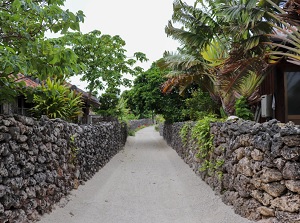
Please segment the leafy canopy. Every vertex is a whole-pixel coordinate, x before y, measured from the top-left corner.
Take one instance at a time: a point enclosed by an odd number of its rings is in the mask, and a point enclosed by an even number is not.
[[[57,75],[66,76],[79,71],[83,67],[77,63],[77,55],[70,49],[65,47],[64,44],[58,44],[54,41],[45,37],[46,31],[57,33],[57,32],[66,33],[69,29],[79,31],[79,24],[84,21],[84,16],[82,11],[75,13],[60,8],[64,5],[65,0],[13,0],[15,1],[2,0],[0,3],[0,92],[0,101],[7,100],[17,95],[20,84],[15,83],[17,73],[34,76],[44,79],[49,76]]]
[[[185,98],[179,95],[175,88],[169,95],[165,95],[161,92],[160,88],[163,82],[166,81],[165,75],[167,72],[166,70],[162,70],[157,67],[156,63],[153,63],[151,68],[137,76],[134,81],[134,85],[131,90],[124,92],[122,96],[127,100],[127,104],[133,114],[142,118],[150,117],[156,114],[161,114],[167,122],[171,122],[182,121],[186,118],[181,114],[185,106],[184,102]]]
[[[81,64],[85,64],[86,69],[81,72],[82,76],[81,80],[88,82],[88,88],[91,93],[97,91],[102,91],[106,89],[118,92],[119,87],[122,86],[128,87],[131,85],[131,81],[124,74],[135,76],[144,70],[140,67],[135,65],[137,61],[144,62],[142,61],[147,61],[146,55],[140,52],[135,53],[132,58],[128,58],[126,54],[126,49],[124,48],[126,44],[124,40],[119,36],[113,36],[102,34],[99,30],[95,30],[86,34],[78,33],[69,33],[62,38],[62,41],[70,45],[78,57],[77,63]]]

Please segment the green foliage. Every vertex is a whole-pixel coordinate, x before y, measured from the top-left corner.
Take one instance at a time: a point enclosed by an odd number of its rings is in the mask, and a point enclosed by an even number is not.
[[[155,119],[156,123],[164,123],[165,121],[165,120],[162,115],[159,114],[155,116]]]
[[[76,146],[75,141],[76,135],[72,135],[70,138],[69,142],[70,154],[70,163],[72,164],[76,164],[77,160],[77,155],[80,149]]]
[[[85,69],[81,73],[81,80],[88,83],[87,89],[92,93],[96,93],[100,91],[104,92],[100,97],[101,108],[96,112],[104,116],[115,117],[119,116],[118,106],[120,97],[120,86],[130,87],[132,82],[128,77],[128,75],[135,76],[142,72],[142,68],[136,65],[137,61],[142,62],[147,61],[146,55],[140,52],[134,53],[133,57],[129,58],[127,57],[125,47],[126,43],[119,35],[113,36],[103,34],[98,30],[94,30],[94,31],[84,34],[78,32],[76,33],[68,33],[60,39],[63,42],[72,48],[78,57],[77,63],[85,65]]]
[[[218,112],[217,111],[217,105],[211,98],[209,93],[204,91],[199,88],[199,89],[193,91],[192,93],[192,97],[185,100],[185,104],[187,108],[183,111],[183,114],[189,117],[190,119],[195,121],[201,119],[206,115],[214,113]]]
[[[235,106],[235,115],[239,117],[240,118],[247,120],[253,120],[254,116],[254,115],[249,106],[245,97],[242,96],[236,101]]]
[[[162,84],[166,79],[164,76],[167,71],[159,69],[155,63],[151,67],[151,68],[137,76],[134,81],[134,85],[131,90],[123,92],[123,96],[127,99],[128,106],[133,114],[142,118],[147,118],[152,117],[157,114],[161,114],[166,121],[167,122],[171,122],[182,121],[186,118],[182,115],[182,111],[185,105],[184,102],[185,98],[178,95],[175,88],[170,94],[165,95],[161,92],[160,88]]]
[[[130,120],[135,120],[139,118],[135,116],[135,115],[130,112],[130,110],[127,105],[127,100],[124,99],[124,97],[121,97],[118,102],[117,106],[116,107],[116,114],[119,120],[124,122],[128,122]]]
[[[260,96],[257,90],[271,64],[278,62],[282,57],[286,57],[291,62],[300,65],[299,48],[300,39],[299,32],[300,22],[293,16],[297,14],[297,3],[293,1],[288,2],[271,0],[261,1],[251,0],[247,1],[227,0],[209,1],[196,1],[192,6],[180,0],[175,0],[174,5],[174,11],[171,19],[165,28],[167,35],[181,42],[182,46],[175,55],[167,52],[160,65],[171,70],[163,87],[163,91],[168,92],[178,85],[183,92],[190,84],[197,84],[204,90],[209,92],[219,104],[227,115],[233,114],[235,101],[243,94],[251,104],[257,103]],[[280,42],[273,40],[280,38]]]
[[[84,21],[83,11],[80,11],[75,14],[67,10],[62,9],[65,0],[54,0],[50,1],[38,0],[37,1],[29,0],[24,1],[18,0],[13,1],[0,1],[0,8],[1,25],[0,36],[0,101],[9,99],[18,95],[21,84],[15,82],[16,74],[20,73],[45,79],[49,76],[56,75],[66,76],[81,70],[82,66],[77,63],[77,55],[70,49],[65,47],[63,43],[58,43],[50,39],[45,39],[45,32],[49,31],[57,33],[58,32],[65,33],[68,29],[79,31],[79,23]]]
[[[210,132],[210,123],[220,120],[216,118],[216,115],[211,114],[206,116],[205,116],[201,119],[197,121],[191,132],[191,138],[194,139],[199,147],[199,157],[202,158],[206,158],[212,150],[213,148],[213,136]]]
[[[140,67],[135,65],[137,61],[143,62],[148,60],[144,54],[140,52],[134,53],[133,57],[129,58],[126,54],[125,46],[126,44],[124,40],[118,35],[114,36],[106,35],[102,34],[99,30],[95,30],[86,34],[78,33],[69,33],[65,36],[61,38],[63,42],[67,42],[72,48],[78,57],[78,63],[85,64],[86,69],[82,72],[82,76],[81,80],[87,81],[89,91],[92,92],[101,90],[102,91],[108,89],[106,97],[112,96],[112,92],[118,96],[120,92],[120,86],[131,87],[131,81],[124,74],[135,76],[144,70]]]
[[[35,89],[33,93],[33,98],[32,102],[36,105],[30,110],[35,116],[39,117],[42,115],[46,115],[50,118],[61,118],[70,121],[75,121],[82,112],[82,108],[83,102],[80,94],[78,94],[74,91],[70,90],[67,86],[63,85],[62,81],[56,79],[52,80],[48,78],[45,83]]]
[[[214,162],[206,159],[202,164],[199,170],[203,172],[204,171],[208,171],[208,173],[211,177],[212,176],[216,173],[220,180],[223,176],[223,172],[219,169],[221,169],[225,161],[222,159],[217,160]]]
[[[186,146],[186,145],[188,141],[188,135],[191,130],[192,127],[190,122],[186,122],[183,126],[180,131],[180,136],[184,146]]]
[[[195,142],[198,148],[199,148],[197,156],[201,160],[201,164],[200,171],[208,171],[208,175],[212,175],[216,173],[221,178],[223,174],[221,170],[223,163],[224,165],[224,160],[220,159],[214,160],[212,158],[213,151],[214,149],[213,144],[213,140],[214,136],[210,132],[210,123],[212,122],[223,121],[223,119],[218,119],[215,114],[210,114],[205,116],[201,119],[196,122],[195,125],[192,125],[191,122],[187,122],[180,130],[180,136],[185,147],[188,141],[186,140],[191,140]]]

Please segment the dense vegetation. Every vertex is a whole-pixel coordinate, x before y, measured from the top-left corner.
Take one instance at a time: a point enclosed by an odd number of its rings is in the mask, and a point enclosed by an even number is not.
[[[126,54],[125,41],[119,36],[111,36],[96,30],[84,34],[80,32],[80,23],[85,21],[83,11],[75,13],[62,9],[65,0],[25,0],[27,1],[16,0],[12,1],[0,1],[1,28],[0,33],[0,103],[14,98],[23,92],[24,83],[15,81],[18,73],[38,78],[46,85],[50,85],[56,90],[46,91],[40,88],[26,95],[39,107],[39,114],[51,114],[44,107],[59,107],[62,111],[56,112],[53,117],[59,117],[70,119],[79,112],[81,103],[74,103],[71,109],[56,97],[56,93],[64,90],[57,83],[64,86],[68,77],[80,74],[88,84],[89,95],[98,96],[102,106],[94,111],[104,116],[114,116],[122,119],[152,117],[158,114],[162,115],[167,122],[201,119],[210,114],[220,116],[236,114],[244,118],[253,119],[253,111],[259,100],[258,88],[271,66],[283,57],[292,63],[299,64],[300,38],[298,31],[299,22],[298,5],[295,1],[263,0],[237,0],[197,1],[191,6],[180,0],[174,0],[174,12],[171,20],[166,27],[166,34],[180,42],[181,46],[176,53],[167,52],[146,71],[136,65],[137,61],[147,61],[146,55],[138,51],[129,59]],[[131,90],[125,91],[121,97],[120,86],[131,87],[132,83],[124,74],[135,76],[134,85]],[[75,93],[71,91],[63,94],[70,101],[77,101]],[[46,32],[60,33],[62,37],[50,39],[46,38]],[[55,98],[60,104],[51,105],[51,101],[43,97]],[[74,110],[74,114],[67,115],[62,112]],[[281,40],[274,43],[274,38]],[[55,85],[50,82],[57,81]],[[97,94],[102,91],[102,95]]]

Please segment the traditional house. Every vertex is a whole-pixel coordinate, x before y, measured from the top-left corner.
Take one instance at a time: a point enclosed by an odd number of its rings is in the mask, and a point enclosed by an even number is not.
[[[264,118],[274,118],[282,122],[286,122],[291,121],[296,124],[300,124],[300,66],[290,63],[284,60],[283,60],[275,66],[267,76],[262,84],[260,88],[260,92],[262,96],[262,99],[267,99],[262,101],[262,113]]]
[[[35,105],[27,102],[25,97],[24,95],[20,95],[12,102],[0,104],[0,114],[18,114],[23,115],[30,116],[30,109]],[[83,111],[83,115],[79,118],[79,122],[85,124],[90,122],[90,117],[92,114],[91,107],[97,107],[101,106],[99,100],[95,97],[71,84],[67,83],[67,86],[69,86],[71,90],[75,90],[76,92],[81,93],[84,104]],[[20,82],[22,81],[24,82],[26,87],[28,87],[35,88],[41,84],[41,82],[37,79],[32,78],[24,75],[23,74],[19,74],[18,73],[16,82]]]

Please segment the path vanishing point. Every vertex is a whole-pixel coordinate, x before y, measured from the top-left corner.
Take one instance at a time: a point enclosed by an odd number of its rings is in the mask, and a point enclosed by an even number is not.
[[[137,132],[135,137],[128,137],[124,150],[122,150],[90,180],[72,192],[68,198],[69,201],[62,207],[57,207],[52,213],[43,215],[39,223],[249,223],[252,222],[235,214],[232,208],[224,204],[219,197],[215,195],[211,188],[197,176],[172,148],[170,148],[159,134],[153,127],[147,127]]]

